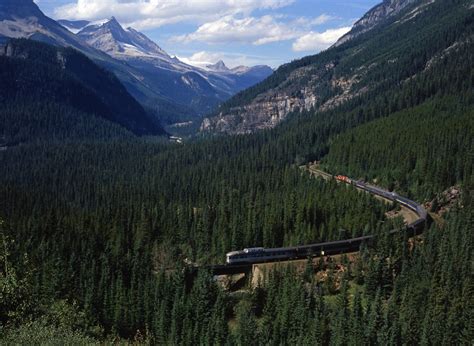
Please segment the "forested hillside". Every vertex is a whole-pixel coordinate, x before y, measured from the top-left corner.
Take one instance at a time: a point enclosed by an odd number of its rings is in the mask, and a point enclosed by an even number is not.
[[[117,136],[69,137],[67,128],[54,137],[70,140],[32,142],[0,151],[0,243],[0,343],[56,342],[60,344],[129,341],[170,345],[221,344],[238,345],[277,344],[469,344],[474,338],[473,216],[472,192],[474,188],[472,112],[473,102],[472,15],[454,23],[456,45],[430,61],[429,67],[393,87],[383,82],[407,72],[388,69],[371,77],[381,86],[326,111],[297,113],[275,129],[251,135],[194,140],[180,145],[164,143],[156,138],[139,138],[120,129]],[[191,281],[183,263],[223,263],[226,252],[249,246],[272,247],[346,238],[363,234],[377,234],[375,242],[361,249],[359,260],[342,259],[343,269],[333,260],[322,260],[302,273],[274,272],[267,283],[232,294],[222,289],[204,269]],[[419,238],[407,239],[403,231],[391,237],[387,231],[395,226],[384,215],[392,207],[343,185],[310,178],[299,166],[317,160],[330,172],[371,179],[423,203],[453,185],[459,185],[463,196],[439,226],[434,222]],[[427,56],[438,42],[452,42],[449,34],[444,41],[434,32],[424,47],[413,47],[412,61]],[[318,281],[313,274],[316,269],[326,278]]]
[[[324,165],[334,172],[346,172],[350,175],[367,179],[378,179],[379,183],[406,194],[427,198],[449,186],[469,179],[474,171],[472,156],[474,149],[472,138],[474,131],[474,105],[466,102],[457,97],[448,97],[426,103],[391,115],[387,117],[356,128],[335,139],[331,145],[328,154],[324,159]]]
[[[28,40],[13,40],[6,44],[0,57],[0,92],[1,112],[0,134],[8,146],[31,140],[105,138],[109,135],[127,136],[128,131],[141,135],[148,134],[158,135],[164,133],[160,125],[148,115],[140,104],[127,92],[114,75],[99,67],[82,54],[72,49],[59,48]]]
[[[445,56],[472,43],[474,9],[470,6],[471,0],[453,0],[437,1],[415,0],[395,16],[380,19],[378,24],[373,29],[315,55],[306,57],[281,66],[274,74],[259,84],[240,93],[221,105],[214,115],[203,123],[202,130],[213,133],[247,133],[274,127],[294,114],[303,111],[323,111],[334,108],[348,101],[385,90],[393,90],[421,74],[429,73],[432,63]],[[408,3],[407,1],[384,1],[385,4]]]

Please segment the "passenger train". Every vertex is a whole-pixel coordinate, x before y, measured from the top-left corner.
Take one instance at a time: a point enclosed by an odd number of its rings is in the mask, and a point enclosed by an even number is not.
[[[261,247],[255,248],[247,248],[241,251],[234,251],[226,254],[226,265],[243,264],[248,264],[277,261],[300,259],[320,255],[324,256],[345,253],[359,250],[361,244],[370,241],[374,236],[370,235],[351,239],[299,246],[276,248],[265,248]],[[335,179],[352,185],[373,194],[398,203],[410,209],[418,215],[418,219],[406,226],[407,230],[414,234],[423,229],[427,220],[428,215],[425,209],[417,203],[399,195],[368,184],[362,181],[357,181],[344,176],[336,176]],[[392,234],[400,230],[392,230]]]

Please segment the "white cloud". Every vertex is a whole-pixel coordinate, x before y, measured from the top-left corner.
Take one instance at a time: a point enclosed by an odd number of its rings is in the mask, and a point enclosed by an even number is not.
[[[278,21],[272,16],[266,15],[258,18],[254,17],[249,17],[237,18],[233,16],[227,16],[215,21],[201,25],[195,32],[185,35],[174,37],[173,40],[185,43],[195,41],[209,43],[231,43],[235,42],[259,45],[275,42],[294,39],[298,36],[298,32],[290,25]]]
[[[164,25],[181,23],[199,26],[195,31],[187,34],[171,37],[170,41],[183,43],[194,42],[201,42],[209,44],[236,43],[259,45],[263,45],[274,42],[292,41],[293,51],[316,51],[327,48],[351,28],[330,29],[323,32],[317,32],[316,27],[339,18],[324,14],[314,17],[300,17],[296,18],[285,15],[279,14],[274,11],[288,6],[298,0],[71,0],[68,4],[57,7],[54,12],[55,18],[97,20],[114,16],[125,26],[131,26],[139,30],[153,29]],[[190,59],[212,63],[224,57],[226,61],[231,61],[251,64],[257,60],[244,55],[234,56],[223,54],[218,58],[203,55],[199,52],[182,60]]]
[[[321,25],[326,23],[331,20],[336,19],[336,17],[330,16],[326,14],[322,14],[313,20],[312,23],[314,25]]]
[[[294,51],[298,52],[307,51],[319,51],[327,48],[334,44],[338,39],[351,30],[351,27],[343,27],[336,29],[329,29],[321,33],[317,32],[310,32],[300,37],[294,42],[292,47]]]
[[[179,59],[184,62],[191,65],[203,68],[209,65],[214,64],[220,60],[224,61],[227,67],[231,68],[239,66],[252,66],[264,64],[268,64],[274,67],[279,65],[283,62],[273,57],[265,56],[249,55],[227,52],[217,52],[201,51],[188,56],[178,56]]]
[[[194,54],[188,57],[180,56],[178,56],[179,59],[184,62],[191,65],[201,67],[205,67],[205,66],[214,64],[220,60],[224,60],[225,58],[224,53],[219,53],[202,51],[200,52],[194,53]]]
[[[232,43],[238,43],[260,45],[276,42],[292,40],[296,40],[293,44],[293,51],[305,51],[325,49],[335,42],[337,39],[350,30],[350,26],[336,29],[329,29],[321,33],[310,30],[315,26],[320,25],[337,18],[324,14],[316,18],[300,17],[290,21],[285,21],[285,16],[277,16],[267,15],[260,17],[254,17],[250,16],[246,17],[230,15],[202,25],[194,32],[189,34],[174,37],[170,40],[183,43],[196,42],[203,42],[209,44]]]
[[[184,22],[203,23],[216,20],[225,16],[240,14],[249,14],[256,10],[269,9],[276,9],[288,6],[296,0],[78,0],[59,7],[55,9],[55,17],[69,19],[84,19],[95,20],[114,16],[121,22],[139,29],[147,29],[159,27],[163,25]]]
[[[332,16],[325,14],[323,14],[315,18],[301,17],[295,20],[294,22],[295,26],[296,24],[302,26],[306,28],[310,27],[315,26],[323,25],[332,20],[338,19],[338,17]]]

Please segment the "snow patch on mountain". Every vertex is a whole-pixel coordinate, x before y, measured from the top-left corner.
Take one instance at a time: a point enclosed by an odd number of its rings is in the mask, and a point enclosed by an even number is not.
[[[214,71],[189,65],[170,55],[145,35],[131,28],[124,29],[115,18],[93,22],[87,21],[74,21],[62,20],[61,24],[43,14],[33,0],[0,0],[0,44],[5,44],[9,38],[27,38],[58,46],[75,48],[102,66],[114,72],[134,96],[145,104],[158,104],[172,105],[182,114],[204,115],[212,110],[220,103],[238,92],[259,82],[273,72],[270,68],[263,73],[250,69],[248,73],[235,73],[226,67],[224,62],[217,63]]]
[[[133,65],[148,65],[163,70],[185,73],[191,72],[199,75],[210,83],[211,86],[224,92],[224,94],[232,94],[250,85],[253,81],[257,82],[269,76],[273,71],[269,66],[262,66],[250,67],[240,66],[233,69],[229,69],[222,60],[214,64],[210,64],[203,66],[194,66],[186,63],[180,60],[175,56],[171,56],[144,34],[130,27],[125,30],[114,17],[108,20],[108,21],[96,24],[92,23],[78,32],[78,36],[90,45],[108,54],[117,59],[124,60]],[[238,77],[249,77],[252,81],[246,81],[246,84],[242,86],[234,79]],[[180,79],[188,86],[193,83]]]
[[[171,62],[172,59],[163,49],[143,34],[131,28],[124,29],[113,16],[112,18],[104,22],[92,23],[81,29],[77,35],[90,45],[116,58],[125,59],[128,57],[134,58],[139,57],[164,59]]]
[[[94,21],[80,20],[76,21],[62,20],[58,20],[59,25],[60,24],[71,32],[75,34],[77,34],[81,31],[88,26],[94,26],[98,27],[109,21],[108,19],[103,19],[101,20]]]

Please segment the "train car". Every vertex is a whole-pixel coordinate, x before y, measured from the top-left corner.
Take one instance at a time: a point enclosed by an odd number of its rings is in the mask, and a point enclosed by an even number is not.
[[[277,248],[271,248],[267,249],[263,248],[253,248],[230,252],[226,256],[226,264],[230,265],[243,264],[247,264],[282,261],[284,260],[303,259],[308,257],[333,255],[345,253],[353,251],[358,251],[363,242],[369,242],[374,236],[363,236],[365,237],[352,238],[352,239],[305,245],[301,246]]]
[[[362,243],[370,241],[375,237],[371,236],[362,237],[345,240],[314,244],[294,247],[276,248],[267,249],[262,247],[252,248],[247,248],[241,251],[237,251],[229,252],[226,256],[226,261],[227,265],[260,263],[306,258],[310,256],[321,255],[331,255],[345,253],[352,251],[357,251]],[[407,225],[406,229],[409,236],[417,234],[424,229],[428,216],[427,212],[422,206],[417,203],[399,195],[365,183],[366,182],[353,180],[345,176],[339,175],[334,178],[345,183],[351,184],[372,194],[377,195],[398,203],[408,208],[417,214],[419,218],[415,221]],[[393,234],[400,231],[400,229],[389,231]]]
[[[303,258],[311,257],[317,255],[333,255],[345,253],[353,251],[358,251],[362,243],[369,242],[372,238],[372,236],[365,236],[361,237],[344,240],[341,240],[328,242],[315,244],[300,246],[297,247],[298,257]]]
[[[230,252],[226,254],[226,263],[230,265],[233,264],[263,263],[265,262],[274,261],[285,260],[297,258],[297,252],[295,247],[289,247],[285,248],[273,248],[269,249],[261,248],[251,248],[245,249],[241,251],[236,251]]]
[[[350,184],[352,183],[352,181],[349,177],[341,175],[337,175],[335,178],[336,180]]]

